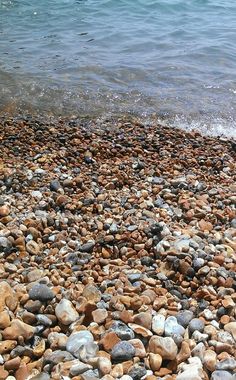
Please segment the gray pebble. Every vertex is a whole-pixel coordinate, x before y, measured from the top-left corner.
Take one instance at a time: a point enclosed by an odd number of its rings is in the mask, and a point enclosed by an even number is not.
[[[197,318],[195,318],[191,320],[189,324],[189,330],[191,334],[195,331],[203,332],[205,325],[203,321]]]
[[[236,368],[236,360],[233,358],[228,358],[230,359],[226,359],[221,361],[216,364],[216,370],[225,370],[234,371]]]
[[[36,284],[30,289],[29,294],[29,298],[32,300],[38,300],[42,302],[44,302],[52,300],[55,296],[51,289],[46,285],[42,284]]]
[[[114,346],[111,352],[111,356],[113,360],[113,361],[118,362],[126,361],[132,359],[135,355],[135,350],[134,346],[130,343],[125,341],[121,341]]]
[[[0,252],[9,253],[12,247],[12,243],[5,237],[0,237]]]
[[[127,340],[134,339],[135,335],[132,329],[130,328],[124,323],[120,321],[115,321],[112,325],[109,331],[114,331],[121,340]]]
[[[134,365],[128,373],[129,376],[134,380],[139,380],[146,375],[147,371],[145,368],[137,365],[135,367]]]
[[[235,380],[235,378],[230,372],[222,370],[217,370],[213,372],[211,376],[211,380]]]
[[[183,310],[185,311],[180,311],[176,316],[178,323],[185,328],[187,327],[189,323],[193,318],[193,312],[189,310]]]

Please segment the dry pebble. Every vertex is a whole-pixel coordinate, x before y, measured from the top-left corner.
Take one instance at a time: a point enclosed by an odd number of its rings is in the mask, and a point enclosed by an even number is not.
[[[198,132],[186,132],[154,124],[143,124],[134,118],[107,119],[37,120],[30,118],[2,118],[0,122],[1,149],[0,168],[0,379],[17,380],[33,379],[38,380],[140,379],[189,380],[233,380],[236,375],[236,288],[235,175],[236,171],[234,143],[226,138],[201,136]]]

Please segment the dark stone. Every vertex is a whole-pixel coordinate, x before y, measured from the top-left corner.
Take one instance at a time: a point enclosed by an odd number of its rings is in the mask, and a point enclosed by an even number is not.
[[[130,343],[125,341],[121,341],[114,346],[111,352],[111,356],[113,361],[116,362],[120,362],[127,361],[131,359],[135,356],[135,350],[134,346]]]
[[[50,185],[50,189],[51,191],[55,191],[55,192],[59,190],[61,187],[62,189],[62,187],[59,181],[58,180],[54,180],[52,181],[51,181]]]
[[[176,316],[178,323],[185,328],[187,327],[189,323],[193,318],[193,316],[194,316],[192,311],[188,310],[183,310],[185,311],[180,311]]]
[[[130,328],[124,323],[120,321],[115,321],[112,325],[109,331],[114,331],[120,339],[125,340],[129,340],[134,338],[135,336],[135,335],[132,329]]]
[[[29,298],[33,300],[38,300],[42,302],[44,302],[52,300],[55,296],[51,289],[47,286],[43,284],[36,284],[30,289],[29,294]]]
[[[129,370],[128,374],[133,380],[139,380],[144,376],[146,375],[147,371],[144,367],[139,366],[136,366],[132,367],[130,371]]]

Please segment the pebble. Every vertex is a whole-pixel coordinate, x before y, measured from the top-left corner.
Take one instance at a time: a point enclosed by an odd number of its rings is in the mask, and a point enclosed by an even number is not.
[[[185,330],[182,326],[178,324],[176,317],[172,316],[171,316],[166,319],[164,329],[165,336],[180,335],[184,335],[185,331]]]
[[[113,349],[112,347],[111,356],[113,361],[116,362],[121,362],[126,361],[132,359],[135,355],[135,350],[134,346],[130,343],[125,341],[122,341],[114,345]]]
[[[214,371],[211,375],[211,380],[235,380],[235,378],[230,372],[222,370],[218,370]]]
[[[0,123],[1,147],[0,180],[1,193],[0,204],[0,378],[22,380],[33,378],[38,379],[89,380],[102,378],[106,380],[140,378],[145,380],[233,379],[235,360],[235,253],[235,159],[230,140],[201,135],[197,132],[166,128],[153,122],[146,125],[134,118],[62,119],[38,120],[28,117],[15,118],[2,116]]]
[[[188,327],[190,332],[190,334],[191,334],[196,331],[203,332],[205,325],[203,321],[197,318],[193,318],[189,323]]]
[[[179,324],[185,328],[189,325],[190,322],[193,318],[193,312],[189,310],[184,310],[182,311],[181,311],[176,315],[177,321]]]
[[[79,318],[79,315],[75,308],[73,306],[72,302],[66,299],[62,299],[57,305],[55,309],[55,314],[59,321],[61,323],[64,325],[69,325],[74,322]]]
[[[94,342],[94,340],[93,336],[90,332],[85,330],[86,331],[82,331],[76,332],[71,334],[68,339],[66,345],[66,350],[76,357],[78,358],[80,354],[79,349],[84,345],[86,345]]]
[[[154,336],[150,338],[148,348],[150,353],[159,354],[162,358],[164,360],[174,360],[176,357],[178,350],[177,346],[174,341],[171,337],[167,337],[163,338],[163,337]]]
[[[163,335],[165,327],[165,316],[161,314],[156,314],[158,315],[153,316],[152,323],[152,331],[158,335]]]
[[[29,298],[32,300],[38,300],[42,302],[44,302],[51,301],[55,296],[55,294],[53,292],[47,285],[41,284],[38,283],[38,284],[33,285],[29,292]]]

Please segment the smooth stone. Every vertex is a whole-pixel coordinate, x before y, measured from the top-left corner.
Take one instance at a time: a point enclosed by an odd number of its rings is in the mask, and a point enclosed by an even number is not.
[[[86,364],[78,360],[75,360],[71,362],[70,373],[73,376],[77,376],[93,368],[92,367],[92,366],[88,364]]]
[[[192,355],[195,356],[199,357],[201,360],[202,362],[204,355],[205,349],[206,349],[204,344],[205,343],[201,342],[199,343],[194,347],[192,351]]]
[[[114,322],[109,330],[115,332],[118,337],[122,340],[127,340],[134,339],[135,337],[134,331],[130,328],[124,323],[120,321],[114,321]]]
[[[47,363],[55,365],[56,364],[63,362],[71,361],[75,359],[74,358],[72,354],[66,351],[57,350],[44,357],[45,364]]]
[[[79,318],[79,314],[74,307],[71,301],[70,301],[66,299],[62,299],[57,305],[55,309],[55,314],[59,321],[61,323],[64,325],[69,325],[74,322]]]
[[[195,318],[191,320],[188,327],[189,329],[190,334],[191,334],[195,331],[203,332],[205,325],[203,321],[197,318]]]
[[[10,325],[10,318],[9,314],[6,310],[1,312],[0,313],[0,329],[4,329],[3,330]]]
[[[181,370],[183,370],[183,372],[177,375],[176,380],[200,380],[204,379],[204,373],[202,369],[202,365],[201,361],[198,357],[188,358],[188,364],[184,363],[181,364]]]
[[[149,341],[148,348],[151,353],[159,354],[164,360],[174,360],[176,357],[178,351],[178,347],[174,341],[171,337],[165,337],[165,338],[157,336],[152,336]]]
[[[29,340],[34,334],[36,330],[34,326],[33,328],[32,326],[25,323],[20,320],[16,319],[15,319],[11,321],[11,325],[5,329],[4,330],[2,333],[3,336],[5,340],[9,340],[7,339],[13,340],[17,340],[19,336],[22,336],[24,339]]]
[[[150,353],[149,356],[149,362],[151,370],[155,372],[155,371],[159,371],[159,370],[161,367],[162,363],[162,359],[161,355],[157,354]]]
[[[128,375],[134,380],[139,380],[145,376],[147,372],[147,370],[143,367],[136,365],[134,366],[129,370]]]
[[[93,342],[93,343],[89,342],[91,343],[87,343],[79,348],[79,359],[86,363],[90,360],[89,359],[93,358],[96,356],[99,349],[98,344]]]
[[[216,366],[216,370],[225,370],[234,371],[236,368],[236,360],[233,358],[230,358],[223,360],[217,363]]]
[[[161,314],[158,314],[154,316],[152,320],[152,331],[158,335],[163,335],[165,326],[165,316]]]
[[[104,357],[99,357],[98,362],[97,360],[97,365],[100,372],[102,376],[106,375],[110,373],[112,368],[112,364],[110,360],[108,358]]]
[[[236,322],[231,322],[227,323],[224,327],[224,330],[231,333],[235,341],[236,341]]]
[[[177,322],[182,326],[185,328],[189,325],[190,322],[193,318],[193,312],[189,310],[182,310],[184,311],[180,311],[176,316]]]
[[[61,187],[62,189],[62,187],[59,181],[58,180],[54,180],[50,182],[50,189],[51,191],[55,191],[55,192],[59,190]]]
[[[130,343],[134,346],[135,350],[135,356],[140,357],[138,358],[143,358],[147,356],[146,352],[143,342],[139,339],[131,339],[133,340],[129,340],[129,344]]]
[[[112,348],[111,355],[113,361],[118,362],[126,361],[132,359],[135,355],[135,350],[134,346],[130,343],[125,341],[120,341],[122,342],[119,342]]]
[[[31,270],[27,275],[27,278],[28,282],[34,282],[38,280],[43,277],[43,271],[39,269],[33,269],[35,270]]]
[[[9,240],[5,237],[0,237],[0,252],[9,253],[10,253],[12,246],[12,244],[10,240]]]
[[[94,341],[93,335],[88,331],[85,330],[83,331],[76,332],[71,334],[68,339],[66,345],[66,350],[76,357],[79,358],[80,353],[79,351],[81,346],[91,343],[95,342]]]
[[[50,375],[45,373],[41,373],[35,376],[31,377],[31,380],[50,380]]]
[[[213,372],[215,369],[216,368],[217,356],[216,352],[212,350],[206,350],[204,353],[202,362],[203,362],[204,367],[208,369],[209,371]]]
[[[36,284],[30,289],[29,294],[29,298],[32,300],[38,300],[42,302],[46,302],[52,300],[55,296],[53,292],[47,285],[43,284]]]
[[[213,380],[235,380],[235,378],[230,372],[222,370],[217,370],[213,372],[210,379]]]
[[[89,284],[87,285],[86,285],[83,291],[82,296],[86,298],[89,301],[95,303],[99,302],[101,299],[101,293],[98,288],[95,285]]]
[[[3,311],[5,307],[9,300],[14,300],[15,298],[14,293],[10,285],[5,281],[1,281],[0,284],[0,311]]]
[[[89,241],[91,242],[88,242],[80,246],[79,249],[81,252],[92,253],[93,249],[95,245],[95,242],[93,241]]]
[[[171,336],[175,334],[178,335],[184,335],[185,331],[184,327],[178,324],[177,320],[174,316],[170,316],[166,319],[164,329],[165,336]]]

